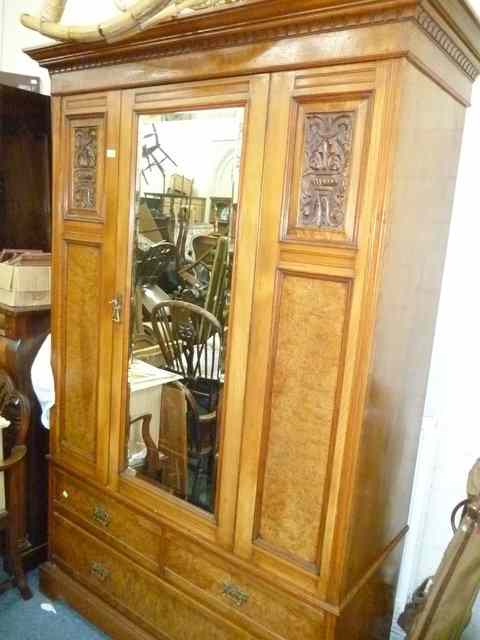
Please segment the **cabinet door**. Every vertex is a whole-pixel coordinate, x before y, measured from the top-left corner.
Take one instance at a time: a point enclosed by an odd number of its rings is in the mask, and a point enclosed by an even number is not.
[[[120,169],[119,288],[131,302],[129,315],[115,337],[114,383],[117,456],[112,462],[112,481],[116,478],[120,491],[142,505],[224,546],[232,546],[245,391],[248,345],[250,339],[252,299],[258,235],[269,79],[266,75],[143,88],[124,92],[122,111],[122,161]],[[177,393],[158,379],[166,372],[178,371],[181,385]],[[144,385],[139,376],[144,372],[153,377]],[[195,405],[201,415],[195,417]],[[182,421],[188,408],[187,422]]]
[[[361,388],[357,365],[361,342],[358,338],[365,304],[373,305],[366,295],[365,276],[374,262],[374,239],[383,210],[392,108],[390,62],[384,65],[362,64],[273,74],[271,87],[269,126],[267,136],[268,161],[265,165],[260,239],[255,284],[252,338],[250,348],[235,552],[323,597],[343,530],[347,530],[346,505],[354,449],[346,447],[360,432],[352,417]]]
[[[54,228],[53,267],[53,344],[56,385],[56,405],[52,449],[55,460],[91,478],[105,483],[107,477],[108,429],[110,418],[112,339],[112,300],[115,293],[115,245],[120,96],[116,92],[54,98],[53,107],[54,137]]]

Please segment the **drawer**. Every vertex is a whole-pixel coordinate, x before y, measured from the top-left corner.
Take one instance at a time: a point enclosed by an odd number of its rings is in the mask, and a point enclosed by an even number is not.
[[[228,607],[242,617],[265,629],[276,638],[282,638],[286,640],[323,640],[326,636],[325,614],[267,585],[261,585],[237,570],[230,567],[220,558],[199,548],[194,544],[182,538],[167,534],[165,565],[165,578],[180,587],[184,581],[203,591],[207,602]],[[262,637],[273,637],[266,634]]]
[[[160,565],[162,553],[162,529],[151,521],[104,494],[100,493],[60,471],[56,470],[54,484],[54,509],[75,521],[80,520],[81,524],[85,523],[88,528],[96,531],[110,543],[133,557],[152,570],[156,570]]]
[[[137,624],[156,637],[174,640],[255,640],[253,636],[223,620],[144,569],[140,567],[78,527],[56,514],[54,518],[53,535],[53,559],[63,569]]]

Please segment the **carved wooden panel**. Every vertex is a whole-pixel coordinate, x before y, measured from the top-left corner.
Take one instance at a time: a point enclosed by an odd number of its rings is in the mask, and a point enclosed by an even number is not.
[[[362,173],[362,162],[366,149],[366,129],[368,109],[368,99],[363,98],[358,100],[319,101],[309,102],[293,101],[289,142],[290,154],[287,170],[284,221],[284,239],[299,241],[323,241],[354,244],[358,217],[358,198],[361,193]]]
[[[355,119],[355,114],[350,112],[330,113],[313,113],[305,115],[304,156],[302,170],[299,209],[297,221],[299,226],[308,226],[343,231],[345,227],[346,208],[350,177],[352,156],[352,144]]]
[[[91,209],[95,210],[97,199],[97,178],[98,154],[98,128],[94,126],[74,127],[74,139],[73,160],[72,181],[73,203],[74,207],[78,209]]]
[[[69,167],[68,178],[68,200],[65,217],[74,219],[91,220],[97,222],[103,220],[104,216],[102,197],[104,182],[105,133],[103,116],[98,118],[77,118],[69,120],[69,129],[67,159]]]
[[[63,331],[64,354],[66,365],[63,378],[63,418],[60,425],[62,449],[67,449],[84,459],[93,462],[96,456],[97,389],[98,375],[99,323],[101,267],[101,251],[98,245],[68,242],[66,246],[66,294]]]
[[[341,384],[344,335],[350,295],[349,281],[285,274],[280,279],[280,297],[277,314],[276,343],[273,358],[268,425],[268,436],[264,453],[264,474],[261,501],[257,509],[258,543],[267,545],[271,550],[290,557],[308,568],[316,570],[324,516],[325,496],[328,489],[331,451],[335,432],[337,397]]]

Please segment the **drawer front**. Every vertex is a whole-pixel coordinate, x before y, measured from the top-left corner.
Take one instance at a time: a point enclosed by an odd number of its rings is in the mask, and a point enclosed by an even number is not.
[[[57,515],[54,519],[53,544],[53,558],[61,567],[87,586],[154,636],[164,639],[179,640],[255,640],[253,636],[210,613],[200,605],[196,604],[157,577],[146,571],[65,519]]]
[[[209,599],[227,606],[239,614],[259,625],[278,637],[288,640],[323,640],[326,636],[325,616],[321,611],[315,610],[268,586],[261,586],[238,571],[230,568],[221,560],[185,540],[168,536],[166,542],[165,577],[174,583],[177,576],[205,592]]]
[[[94,490],[64,473],[57,470],[55,474],[54,491],[54,502],[55,510],[75,520],[79,519],[97,531],[109,542],[120,548],[149,568],[155,570],[160,566],[162,551],[162,529],[155,524],[109,497]]]

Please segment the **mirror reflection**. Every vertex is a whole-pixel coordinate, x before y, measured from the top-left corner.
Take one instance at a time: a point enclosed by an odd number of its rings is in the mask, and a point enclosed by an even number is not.
[[[128,472],[208,512],[214,513],[221,426],[220,421],[233,263],[244,108],[231,107],[140,116],[139,129],[133,277],[131,344],[129,371],[129,421],[127,431],[126,462]]]

